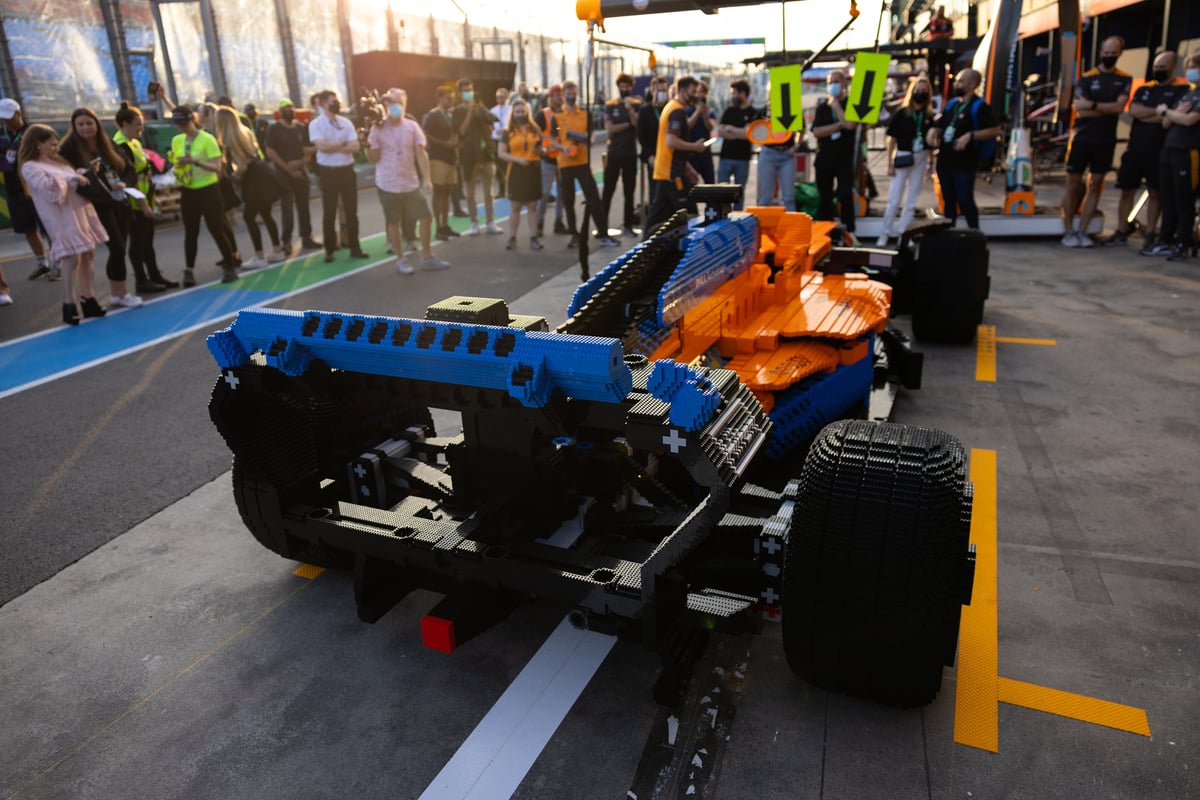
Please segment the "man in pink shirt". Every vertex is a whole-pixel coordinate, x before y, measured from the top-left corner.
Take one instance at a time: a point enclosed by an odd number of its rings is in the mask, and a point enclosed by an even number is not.
[[[397,271],[402,274],[412,274],[415,270],[404,255],[401,231],[418,223],[422,252],[419,266],[424,269],[443,269],[451,266],[431,253],[431,211],[422,189],[429,192],[432,188],[425,135],[419,124],[405,116],[406,91],[392,87],[384,96],[388,113],[386,123],[371,128],[367,141],[367,158],[376,165],[375,180],[384,215],[387,236],[397,257]]]

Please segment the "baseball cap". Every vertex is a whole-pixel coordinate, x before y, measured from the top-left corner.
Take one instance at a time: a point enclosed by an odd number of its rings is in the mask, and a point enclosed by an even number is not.
[[[8,120],[21,110],[19,104],[14,100],[10,98],[4,98],[0,100],[0,120]]]
[[[294,102],[287,98],[284,98],[279,101],[278,108],[281,109],[287,107],[294,107]]]
[[[173,110],[171,116],[171,122],[177,125],[193,120],[193,112],[191,108],[186,105],[181,105],[176,106]]]

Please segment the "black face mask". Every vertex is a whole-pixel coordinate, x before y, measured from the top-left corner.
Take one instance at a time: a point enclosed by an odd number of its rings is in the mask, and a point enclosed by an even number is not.
[[[340,112],[341,108],[339,99],[333,99],[328,102],[326,106],[326,110],[332,114],[336,114]]]
[[[1117,63],[1118,57],[1114,56],[1105,56],[1100,59],[1100,63],[1103,65],[1105,69],[1113,69]]]
[[[619,88],[619,96],[622,98],[629,97],[632,93],[630,89],[626,88]]]
[[[290,108],[286,108],[280,111],[281,117],[284,121],[289,122],[293,122],[295,115],[294,109]]]
[[[912,93],[912,101],[918,105],[924,105],[929,99],[929,93],[924,91],[917,91]]]
[[[1159,83],[1167,83],[1171,79],[1171,75],[1169,71],[1165,69],[1156,69],[1153,73],[1153,79]]]
[[[967,93],[965,87],[955,86],[952,93],[956,97],[964,97]]]

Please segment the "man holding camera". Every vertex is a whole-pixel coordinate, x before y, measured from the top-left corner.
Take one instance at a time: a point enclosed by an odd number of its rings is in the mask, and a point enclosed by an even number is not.
[[[578,106],[578,85],[571,80],[563,83],[564,109],[554,115],[551,133],[552,139],[556,141],[557,161],[559,172],[559,195],[563,201],[571,234],[567,247],[572,248],[578,246],[578,230],[576,226],[575,201],[575,181],[579,183],[597,228],[598,241],[603,248],[617,246],[619,242],[608,235],[608,228],[597,186],[589,164],[590,137],[588,112]]]
[[[338,202],[342,204],[352,258],[369,258],[360,245],[357,212],[357,190],[353,156],[359,151],[359,134],[351,122],[340,115],[341,108],[339,99],[333,91],[327,90],[320,93],[317,100],[323,114],[309,123],[309,133],[312,144],[316,147],[316,157],[323,204],[323,230],[326,262],[333,262],[338,241],[337,220]]]
[[[426,137],[420,125],[405,117],[406,91],[393,87],[382,98],[386,104],[387,118],[383,124],[372,126],[367,138],[367,159],[376,165],[375,180],[384,215],[387,236],[397,257],[397,269],[400,274],[411,274],[415,271],[404,255],[402,229],[410,230],[419,224],[422,253],[421,267],[425,269],[445,269],[449,264],[433,255],[431,249],[431,210],[421,189],[432,191],[430,166],[425,147]]]
[[[499,234],[503,231],[494,223],[493,186],[495,178],[495,166],[492,154],[492,125],[498,120],[476,97],[470,79],[461,79],[456,83],[461,103],[455,108],[453,116],[454,128],[460,138],[459,157],[462,177],[465,187],[471,226],[463,235],[474,236],[480,233],[475,192],[476,181],[482,184],[486,223],[484,230],[489,234]]]

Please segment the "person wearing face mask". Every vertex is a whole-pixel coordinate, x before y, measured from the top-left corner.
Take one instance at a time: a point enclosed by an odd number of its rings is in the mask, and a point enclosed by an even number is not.
[[[597,237],[601,247],[612,247],[620,244],[608,235],[608,228],[597,186],[588,160],[590,136],[588,112],[578,106],[578,85],[571,80],[563,84],[564,109],[555,114],[551,127],[551,139],[557,154],[559,180],[558,192],[563,202],[570,234],[568,248],[577,247],[579,230],[576,226],[575,185],[578,181],[597,229]]]
[[[397,271],[401,274],[413,274],[414,268],[404,254],[402,232],[419,228],[421,255],[419,266],[423,269],[445,269],[450,265],[432,254],[431,247],[431,210],[421,189],[432,191],[429,161],[426,150],[426,137],[420,125],[405,116],[407,94],[403,89],[391,88],[382,98],[386,104],[387,118],[385,124],[373,126],[368,134],[366,154],[368,160],[376,165],[375,180],[380,203],[384,213],[386,234],[396,257]]]
[[[659,125],[653,175],[654,181],[653,199],[644,225],[643,237],[650,237],[657,225],[668,220],[677,210],[685,208],[690,187],[698,183],[701,178],[686,160],[688,153],[706,150],[704,142],[691,141],[689,137],[690,127],[688,122],[690,101],[699,82],[693,77],[684,75],[675,82],[675,98],[666,102]]]
[[[891,180],[887,202],[877,246],[886,247],[889,237],[901,236],[915,216],[916,203],[930,165],[930,152],[925,146],[925,138],[933,124],[933,113],[930,82],[923,73],[912,80],[903,102],[889,122],[887,130],[887,172]],[[903,207],[898,224],[892,228],[892,223],[903,200]]]
[[[340,201],[345,213],[346,233],[349,241],[351,257],[358,259],[370,257],[360,246],[357,210],[357,188],[353,165],[360,144],[358,134],[351,122],[340,115],[340,102],[335,93],[327,90],[317,97],[323,112],[321,117],[313,120],[309,126],[310,139],[317,150],[318,175],[322,193],[325,262],[333,262],[338,241],[337,210]]]
[[[697,85],[689,111],[690,137],[692,141],[704,142],[711,138],[717,124],[717,113],[708,105],[708,85],[701,80]],[[700,176],[701,183],[708,184],[715,182],[715,169],[711,152],[707,149],[700,152],[689,153],[688,158],[690,164]]]
[[[306,165],[306,148],[311,146],[307,144],[305,127],[296,121],[295,108],[292,100],[285,98],[278,103],[279,120],[271,123],[264,138],[266,155],[283,181],[291,190],[281,195],[281,241],[285,255],[292,255],[292,239],[296,218],[298,217],[302,251],[320,250],[324,245],[313,239],[309,200],[310,196],[309,176]]]
[[[511,113],[510,98],[508,90],[502,87],[496,90],[495,94],[496,104],[489,109],[490,113],[497,119],[492,128],[492,135],[493,149],[498,150],[499,145],[504,139]],[[497,166],[496,173],[496,197],[502,197],[506,195],[506,170]]]
[[[748,182],[752,150],[747,131],[748,125],[759,117],[759,112],[750,105],[751,87],[745,79],[738,79],[730,84],[729,106],[724,111],[718,123],[717,133],[723,140],[716,178],[719,183],[733,182],[744,187]],[[734,205],[734,210],[741,210],[744,204],[740,201]]]
[[[508,127],[498,149],[499,158],[508,164],[506,180],[511,207],[509,227],[511,232],[505,249],[516,250],[516,237],[519,231],[521,213],[524,208],[530,227],[530,248],[537,251],[543,248],[535,220],[537,205],[542,193],[540,158],[542,149],[541,132],[531,116],[529,104],[519,96],[513,100]]]
[[[662,112],[668,101],[668,79],[664,76],[654,76],[651,80],[646,101],[637,115],[636,130],[644,170],[652,174],[655,162],[659,130],[659,122]],[[653,182],[651,182],[650,204],[653,204]]]
[[[556,192],[558,181],[558,164],[555,150],[545,145],[541,152],[540,168],[541,172],[542,192],[537,211],[537,236],[541,240],[544,230],[544,220],[550,201],[555,203],[555,219],[553,229],[554,234],[567,234],[568,230],[564,221],[564,210],[562,196]],[[563,111],[563,93],[561,85],[555,84],[549,88],[545,104],[537,113],[535,118],[544,138],[544,144],[548,144],[551,130],[555,114]]]
[[[470,227],[463,235],[472,236],[481,233],[475,196],[476,183],[481,183],[486,220],[483,231],[489,234],[499,234],[503,232],[494,222],[494,210],[493,185],[495,178],[495,167],[492,151],[491,130],[497,119],[482,103],[476,100],[472,82],[467,79],[460,79],[457,84],[462,103],[454,109],[453,120],[456,132],[460,138],[459,161],[462,179],[466,192],[467,209],[470,220]]]
[[[621,73],[615,78],[619,96],[608,101],[605,106],[605,127],[608,137],[604,173],[603,205],[605,219],[609,218],[612,201],[616,192],[618,176],[621,180],[624,196],[624,220],[622,231],[625,236],[635,236],[633,228],[636,221],[634,200],[637,164],[637,137],[635,127],[637,117],[640,111],[641,100],[633,96],[634,78],[626,73]]]
[[[840,219],[848,232],[853,233],[855,228],[853,188],[855,163],[855,132],[858,125],[845,117],[846,90],[850,83],[845,71],[834,69],[827,77],[827,97],[820,100],[814,115],[813,132],[818,141],[818,152],[814,162],[819,199],[817,219],[830,220],[835,219],[834,202],[836,198],[840,208]],[[794,210],[794,199],[791,184],[785,184],[781,176],[781,189],[789,211]],[[760,201],[763,190],[763,151],[760,151]],[[794,181],[794,157],[788,156],[792,169]]]
[[[1165,255],[1168,261],[1183,262],[1194,256],[1195,240],[1195,198],[1197,188],[1200,184],[1200,141],[1200,53],[1193,53],[1187,60],[1185,74],[1190,86],[1172,107],[1163,102],[1156,109],[1166,133],[1160,163],[1160,186],[1162,193],[1162,224],[1158,241],[1147,255]]]
[[[1149,247],[1154,244],[1160,212],[1159,173],[1159,160],[1165,133],[1156,108],[1161,104],[1173,105],[1187,90],[1186,83],[1176,81],[1174,77],[1177,62],[1175,53],[1168,51],[1156,55],[1152,67],[1152,80],[1138,88],[1130,102],[1129,113],[1132,118],[1127,148],[1122,157],[1115,184],[1120,191],[1116,231],[1103,242],[1106,246],[1120,246],[1126,243],[1130,230],[1129,217],[1133,207],[1135,193],[1144,181],[1147,191],[1146,209],[1148,221],[1144,244]]]
[[[457,149],[459,138],[454,129],[451,108],[453,102],[454,88],[440,85],[437,89],[437,105],[425,114],[422,120],[422,127],[427,139],[431,173],[433,214],[437,227],[436,238],[443,241],[459,236],[448,224],[452,190],[457,180]]]
[[[1084,73],[1080,78],[1072,106],[1074,117],[1066,162],[1067,179],[1062,201],[1064,232],[1062,244],[1067,247],[1092,247],[1094,242],[1086,232],[1093,216],[1102,191],[1105,173],[1111,169],[1117,137],[1117,121],[1129,98],[1132,80],[1129,74],[1116,68],[1116,63],[1124,48],[1124,41],[1117,35],[1105,39],[1101,47],[1098,66]],[[1085,194],[1083,174],[1086,169],[1088,173]],[[1083,205],[1075,221],[1081,198]]]
[[[999,135],[1001,127],[988,104],[975,94],[981,80],[980,73],[973,69],[963,69],[954,78],[954,97],[936,119],[926,138],[926,145],[938,148],[936,164],[937,176],[944,205],[944,213],[953,225],[960,213],[965,217],[968,228],[979,229],[979,213],[974,197],[974,186],[979,154],[979,142],[995,139]]]

